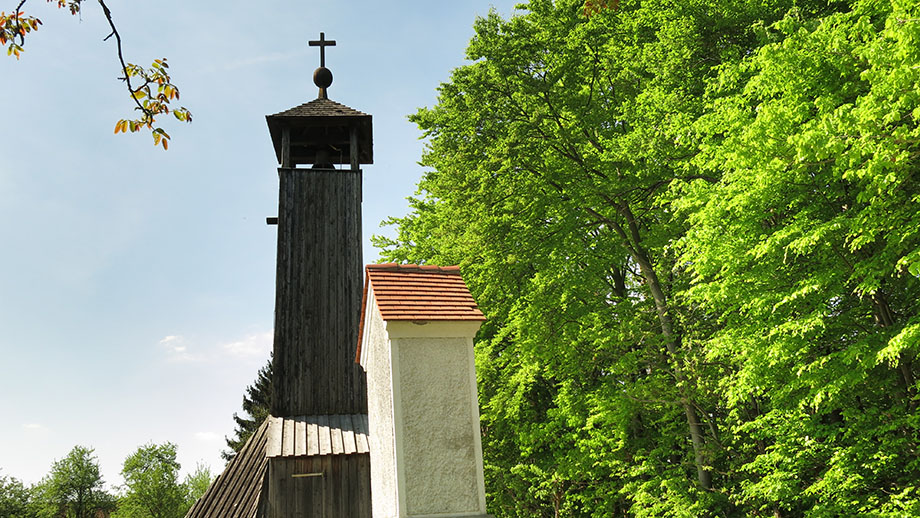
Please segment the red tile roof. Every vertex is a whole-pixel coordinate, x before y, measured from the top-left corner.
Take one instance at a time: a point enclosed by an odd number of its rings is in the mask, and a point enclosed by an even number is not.
[[[358,340],[358,358],[360,354],[365,312],[368,300],[368,289],[372,290],[382,318],[386,321],[400,320],[409,321],[484,321],[485,317],[477,307],[475,301],[460,274],[459,266],[446,266],[424,265],[387,263],[366,266],[366,275]]]

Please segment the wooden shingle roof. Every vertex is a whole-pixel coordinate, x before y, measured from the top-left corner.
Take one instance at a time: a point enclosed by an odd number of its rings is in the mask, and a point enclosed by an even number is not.
[[[292,117],[369,117],[369,115],[337,102],[327,99],[319,98],[275,114],[267,116],[268,119]]]
[[[290,131],[290,140],[292,164],[314,163],[317,146],[329,150],[337,150],[341,153],[330,153],[329,158],[340,164],[350,163],[350,148],[352,144],[352,129],[356,130],[359,164],[373,164],[373,154],[372,116],[332,100],[319,98],[281,112],[266,116],[267,122],[278,162],[282,163],[282,136],[285,129]]]
[[[251,437],[240,451],[189,510],[185,518],[261,518],[263,513],[260,505],[269,457],[298,457],[328,455],[368,454],[368,426],[367,415],[325,415],[327,416],[268,417]]]
[[[267,464],[266,448],[268,433],[268,419],[253,434],[241,450],[210,485],[203,495],[196,501],[186,515],[186,518],[256,518]]]
[[[268,457],[282,457],[354,454],[368,453],[368,428],[367,415],[350,415],[303,416],[293,417],[269,417],[268,443],[266,453]]]

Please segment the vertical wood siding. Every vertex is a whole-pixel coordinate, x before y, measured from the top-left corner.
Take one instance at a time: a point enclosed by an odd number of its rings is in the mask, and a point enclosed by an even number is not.
[[[305,457],[277,457],[269,459],[268,482],[268,498],[264,500],[262,516],[266,518],[336,518],[340,517],[367,518],[371,517],[371,504],[369,478],[358,475],[369,473],[369,454],[329,455]]]
[[[354,361],[362,291],[361,170],[307,169],[281,168],[279,206],[272,414],[278,416],[345,414],[366,414],[366,384],[364,372]]]

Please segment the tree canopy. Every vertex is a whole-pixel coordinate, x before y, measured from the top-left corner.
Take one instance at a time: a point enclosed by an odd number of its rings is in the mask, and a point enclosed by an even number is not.
[[[488,319],[476,344],[487,489],[496,516],[832,516],[862,514],[897,516],[918,512],[918,391],[920,216],[917,170],[920,99],[920,8],[911,2],[620,1],[589,9],[575,0],[532,0],[523,13],[506,20],[493,13],[477,21],[468,59],[440,89],[438,103],[411,116],[427,136],[426,171],[408,217],[389,220],[399,228],[395,240],[377,238],[389,260],[459,265]]]
[[[151,443],[140,447],[125,459],[121,473],[125,482],[116,496],[108,491],[100,474],[97,460],[92,449],[76,445],[65,458],[54,462],[48,475],[37,484],[28,488],[15,478],[0,475],[0,518],[97,518],[102,515],[117,518],[181,518],[207,489],[214,477],[206,465],[200,464],[180,482],[176,445],[167,442],[161,445]]]
[[[116,508],[115,497],[105,490],[104,481],[100,473],[98,462],[93,449],[77,445],[65,457],[53,463],[50,472],[34,489],[34,498],[38,516],[44,518],[96,518],[97,511],[110,512]]]
[[[12,477],[0,475],[0,516],[7,518],[32,518],[34,514],[31,509],[30,502],[31,501],[29,488],[25,487],[22,482]]]
[[[124,479],[125,493],[119,500],[118,512],[114,515],[118,518],[181,518],[189,508],[187,488],[179,481],[180,465],[176,459],[177,450],[176,445],[169,443],[159,445],[151,443],[140,447],[125,459],[121,473]]]

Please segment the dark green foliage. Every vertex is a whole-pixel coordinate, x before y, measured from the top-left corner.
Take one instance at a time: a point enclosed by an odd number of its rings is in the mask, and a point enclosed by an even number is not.
[[[920,469],[917,352],[920,348],[920,284],[914,271],[920,259],[920,185],[916,174],[920,152],[920,12],[912,2],[809,2],[621,1],[586,18],[582,2],[533,0],[523,14],[506,21],[493,14],[479,20],[467,55],[473,63],[454,71],[435,105],[412,116],[427,137],[426,172],[409,216],[396,220],[398,238],[378,241],[389,260],[458,265],[489,320],[478,335],[477,353],[486,477],[491,510],[498,516],[904,516],[918,513]]]
[[[36,515],[31,504],[31,491],[15,478],[4,476],[0,476],[0,517],[9,518],[34,518]]]
[[[220,455],[229,462],[242,448],[246,442],[270,414],[272,387],[272,358],[258,371],[256,379],[253,384],[247,387],[243,400],[242,406],[245,413],[243,417],[234,412],[233,418],[236,423],[236,427],[233,438],[225,437],[227,445],[230,449],[223,451]]]

